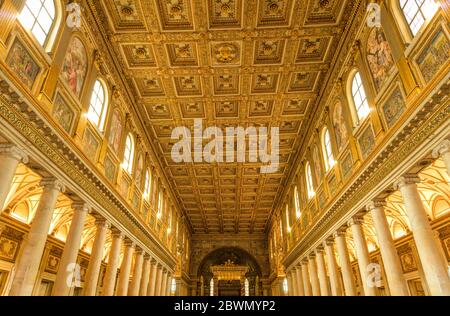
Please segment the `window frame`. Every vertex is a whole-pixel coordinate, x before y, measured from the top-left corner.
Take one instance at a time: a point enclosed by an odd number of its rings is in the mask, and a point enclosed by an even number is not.
[[[92,88],[91,96],[88,109],[86,115],[89,121],[103,134],[105,131],[106,124],[106,120],[109,108],[109,102],[108,91],[107,87],[105,83],[101,78],[97,78]],[[96,102],[99,101],[99,95],[96,89],[97,84],[102,91],[104,100],[101,104],[101,108],[99,114],[95,106],[100,104]],[[98,122],[94,122],[92,116],[91,118],[92,113],[98,115]],[[92,103],[95,96],[95,104]],[[92,112],[91,111],[92,108]]]
[[[132,175],[134,159],[134,154],[135,149],[134,138],[132,134],[128,132],[125,142],[124,151],[124,155],[122,164],[122,168],[131,176]],[[130,147],[127,146],[128,140],[130,140]],[[127,153],[128,150],[128,155]]]
[[[299,193],[298,186],[294,186],[294,193],[293,191],[294,199],[294,203],[296,215],[296,217],[298,220],[301,216],[300,198]]]
[[[308,161],[305,166],[305,177],[307,188],[308,199],[310,200],[314,198],[316,194],[315,190],[314,183],[312,175],[312,171],[310,162]]]
[[[330,132],[328,128],[329,127],[324,127],[322,133],[322,148],[324,163],[325,161],[326,172],[332,170],[336,163],[336,159],[335,159],[333,151],[333,147]]]
[[[63,4],[58,1],[54,0],[52,1],[54,13],[53,18],[48,12],[48,10],[45,5],[47,2],[44,0],[26,0],[21,12],[18,13],[17,18],[18,23],[23,27],[36,43],[47,53],[51,51],[55,43],[58,31],[60,28],[63,14],[61,13],[64,11]],[[46,34],[44,29],[38,21],[39,15],[43,7],[46,10],[51,19],[51,23]],[[30,29],[26,26],[21,20],[21,16],[26,8],[32,16],[34,20]],[[27,4],[28,1],[41,1],[38,16],[35,16],[33,12]],[[40,41],[33,31],[33,29],[36,25],[37,22],[42,31],[45,35],[45,38],[42,43]]]
[[[143,197],[148,201],[150,200],[151,190],[151,186],[152,186],[151,182],[152,180],[152,176],[151,172],[149,168],[147,168],[145,176],[145,180],[144,186]]]
[[[396,4],[401,15],[407,29],[412,39],[416,38],[434,17],[439,10],[439,5],[434,2],[434,0],[397,0]],[[413,2],[417,9],[414,13],[412,19],[410,21],[406,11],[407,4]],[[412,25],[415,19],[419,14],[423,22],[419,22],[420,26],[414,28]],[[434,12],[428,12],[430,14],[429,17],[423,8],[427,5],[431,5]],[[423,2],[418,6],[417,1]]]

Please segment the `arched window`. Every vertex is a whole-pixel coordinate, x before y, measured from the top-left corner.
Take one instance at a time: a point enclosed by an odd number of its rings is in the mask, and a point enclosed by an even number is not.
[[[56,11],[55,4],[53,0],[27,0],[18,18],[23,27],[30,31],[42,47],[43,47],[48,39],[55,21]]]
[[[313,183],[312,173],[310,163],[308,162],[306,166],[306,181],[307,185],[308,197],[310,199],[314,197],[315,195],[315,191]]]
[[[286,203],[285,212],[286,228],[286,230],[289,234],[291,231],[289,215],[289,205],[290,204]]]
[[[284,278],[283,282],[282,286],[283,284],[283,290],[284,294],[287,294],[288,292],[288,282],[287,278]]]
[[[107,109],[108,107],[107,102],[107,98],[103,84],[98,80],[96,80],[93,90],[87,116],[90,121],[102,131],[104,130]]]
[[[214,280],[215,279],[211,278],[210,285],[210,296],[214,296]]]
[[[134,148],[134,142],[133,138],[131,134],[128,134],[126,140],[125,144],[124,157],[122,165],[123,170],[124,168],[131,176],[133,166]]]
[[[334,166],[335,162],[332,150],[331,140],[328,128],[325,128],[323,134],[323,150],[324,158],[326,169],[327,171],[331,169]]]
[[[161,191],[160,190],[158,197],[158,205],[157,218],[160,219],[162,215],[163,207],[163,195]]]
[[[299,219],[301,215],[300,203],[299,194],[297,186],[295,186],[294,189],[294,202],[296,214],[296,218]]]
[[[144,198],[148,200],[150,196],[151,185],[152,177],[149,169],[147,169],[145,177],[144,192],[143,194]]]
[[[249,282],[247,278],[246,277],[244,284],[244,291],[245,289],[244,293],[245,291],[244,295],[246,296],[249,296]]]
[[[414,36],[416,35],[426,20],[431,19],[434,15],[438,9],[438,5],[435,0],[400,0],[400,6],[411,31]]]
[[[352,95],[355,108],[358,120],[361,121],[365,118],[366,118],[370,111],[369,105],[368,104],[366,95],[362,82],[361,77],[359,72],[356,72],[353,78],[352,85]]]

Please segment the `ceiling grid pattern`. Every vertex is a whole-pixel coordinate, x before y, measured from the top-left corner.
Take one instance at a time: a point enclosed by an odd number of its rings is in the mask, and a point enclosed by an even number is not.
[[[136,100],[138,111],[144,118],[149,135],[159,151],[158,155],[187,215],[195,233],[263,233],[277,197],[281,192],[284,179],[292,166],[289,164],[299,147],[308,124],[304,121],[312,111],[324,78],[347,21],[343,12],[348,1],[332,0],[165,0],[115,0],[94,2],[97,12],[104,17],[104,27],[109,30],[112,49],[117,56],[126,81]],[[227,127],[280,127],[280,169],[274,174],[260,174],[261,163],[192,163],[178,164],[172,161],[170,153],[175,141],[171,139],[172,129],[179,126],[193,127],[195,118],[203,118],[203,128],[216,125],[223,130]]]

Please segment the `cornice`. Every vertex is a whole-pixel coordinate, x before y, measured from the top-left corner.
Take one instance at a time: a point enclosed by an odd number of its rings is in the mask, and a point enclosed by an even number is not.
[[[65,176],[72,181],[72,186],[76,186],[78,190],[85,193],[102,207],[103,211],[108,213],[122,226],[131,234],[141,242],[150,253],[155,253],[157,257],[171,267],[175,267],[176,259],[169,251],[145,225],[142,220],[133,215],[132,211],[118,198],[116,193],[107,186],[98,171],[91,167],[82,159],[83,155],[74,145],[66,143],[51,126],[48,120],[44,119],[38,111],[40,107],[29,93],[16,90],[15,86],[20,87],[19,83],[15,83],[13,78],[11,84],[6,76],[9,71],[1,62],[0,91],[0,118],[14,129],[22,138],[26,139],[28,152],[35,150],[46,157],[46,162],[57,168]]]
[[[397,134],[391,138],[379,152],[369,165],[364,169],[354,181],[346,187],[342,189],[344,193],[332,203],[328,209],[324,211],[322,217],[314,223],[297,244],[286,256],[283,260],[284,267],[289,267],[307,250],[330,230],[356,206],[362,201],[373,191],[379,190],[381,183],[398,167],[438,130],[444,126],[450,119],[450,103],[448,96],[450,93],[450,80],[447,78],[439,89],[435,89],[424,104],[415,113]]]

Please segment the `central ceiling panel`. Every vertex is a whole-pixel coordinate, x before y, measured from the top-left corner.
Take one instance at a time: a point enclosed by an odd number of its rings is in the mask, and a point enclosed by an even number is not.
[[[111,53],[115,56],[141,115],[169,180],[177,192],[181,206],[185,210],[195,233],[258,233],[263,232],[274,206],[275,200],[282,189],[283,181],[293,166],[289,163],[300,146],[307,123],[305,119],[314,108],[318,93],[329,69],[348,18],[343,12],[351,7],[352,1],[330,0],[128,0],[94,1],[90,2],[109,36]],[[195,118],[203,119],[203,127],[216,126],[224,130],[228,127],[280,127],[280,167],[276,173],[260,174],[261,163],[175,163],[171,157],[171,148],[176,141],[171,139],[172,128],[183,126],[192,128]]]

